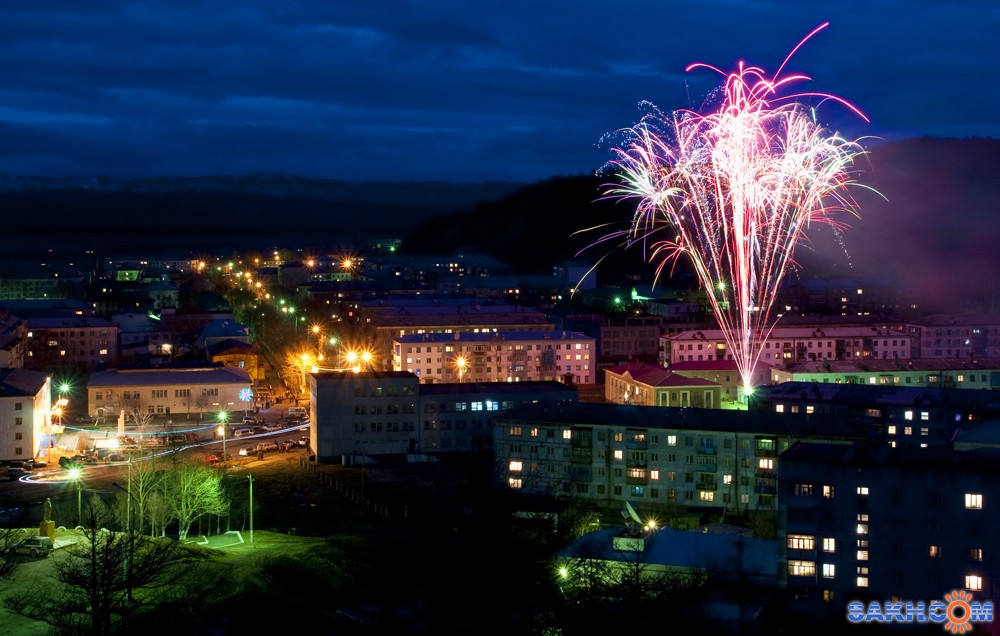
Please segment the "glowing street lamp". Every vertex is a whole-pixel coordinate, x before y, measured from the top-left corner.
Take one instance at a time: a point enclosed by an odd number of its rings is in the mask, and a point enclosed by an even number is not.
[[[227,438],[226,432],[228,420],[228,411],[224,410],[220,410],[217,416],[218,421],[222,423],[217,427],[217,432],[222,436],[223,446],[223,467],[226,468],[227,454],[226,444]]]
[[[459,356],[456,360],[456,366],[458,370],[460,383],[463,382],[463,377],[466,371],[467,362],[464,356]]]

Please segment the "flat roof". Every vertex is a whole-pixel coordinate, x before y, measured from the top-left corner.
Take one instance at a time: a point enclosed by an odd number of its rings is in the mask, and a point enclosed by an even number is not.
[[[165,369],[108,370],[93,372],[87,384],[87,389],[108,387],[169,385],[184,384],[249,384],[251,380],[247,370],[226,366],[213,368]]]

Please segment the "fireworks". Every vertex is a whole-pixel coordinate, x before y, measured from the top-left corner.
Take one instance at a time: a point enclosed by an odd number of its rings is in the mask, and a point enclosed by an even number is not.
[[[685,109],[666,115],[654,110],[626,132],[628,142],[615,149],[610,165],[622,182],[608,187],[605,197],[639,200],[627,237],[627,244],[641,243],[656,268],[656,280],[683,256],[688,257],[711,305],[747,392],[764,344],[777,319],[771,315],[776,294],[793,260],[793,252],[813,222],[825,223],[839,230],[846,228],[837,218],[843,213],[857,215],[857,206],[848,192],[855,158],[865,153],[857,141],[849,141],[817,124],[813,110],[798,100],[806,97],[838,102],[868,121],[856,107],[833,95],[815,93],[779,94],[791,83],[810,79],[803,75],[781,76],[782,70],[797,49],[827,24],[823,24],[798,43],[773,76],[768,77],[762,68],[740,64],[737,71],[727,74],[701,63],[687,68],[710,68],[726,77],[719,105],[704,114]]]

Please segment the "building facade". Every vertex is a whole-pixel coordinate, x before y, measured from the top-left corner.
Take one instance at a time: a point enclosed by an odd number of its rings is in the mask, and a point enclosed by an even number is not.
[[[494,442],[495,474],[500,487],[527,494],[577,496],[607,506],[620,505],[624,497],[648,510],[677,506],[704,511],[740,513],[761,510],[777,510],[778,453],[800,439],[841,444],[866,437],[868,429],[831,418],[776,415],[749,411],[649,407],[606,404],[539,402],[519,407],[495,419]]]
[[[721,387],[714,382],[698,378],[692,378],[674,373],[661,367],[642,364],[631,364],[605,368],[605,399],[608,403],[671,407],[722,408]]]
[[[492,382],[559,381],[576,384],[595,384],[594,354],[595,339],[579,332],[531,331],[526,332],[502,331],[494,333],[430,333],[397,337],[393,343],[392,367],[394,371],[406,371],[416,374],[423,383],[448,382]]]
[[[348,463],[352,457],[418,453],[431,454],[488,450],[492,448],[493,418],[525,402],[550,399],[577,400],[577,390],[557,382],[481,383],[470,382],[423,385],[415,374],[407,372],[325,372],[311,374],[309,378],[312,444],[319,462]]]
[[[980,600],[1000,600],[1000,456],[994,451],[957,451],[950,449],[891,449],[886,444],[841,446],[796,444],[780,456],[778,535],[779,543],[779,583],[787,587],[794,606],[815,616],[825,610],[842,617],[849,600],[934,601],[954,590],[966,590]]]
[[[88,403],[88,415],[99,418],[118,418],[123,411],[127,414],[133,412],[154,415],[194,415],[211,418],[220,411],[239,412],[253,407],[251,402],[242,399],[250,395],[243,390],[251,389],[252,381],[246,370],[234,367],[203,367],[188,368],[165,368],[128,370],[114,369],[92,373],[87,385]]]
[[[0,369],[0,460],[6,461],[31,459],[43,454],[47,446],[47,435],[53,435],[58,432],[52,425],[52,414],[51,381],[46,375],[40,372],[22,369]]]
[[[105,369],[118,362],[119,330],[111,321],[94,316],[75,316],[71,317],[32,317],[27,320],[28,326],[25,368],[47,371],[58,368],[71,368],[83,370]]]

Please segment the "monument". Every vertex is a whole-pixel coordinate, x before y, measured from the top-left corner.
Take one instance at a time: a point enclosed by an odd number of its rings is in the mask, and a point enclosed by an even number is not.
[[[50,499],[46,498],[43,506],[44,510],[43,519],[39,526],[39,535],[48,537],[54,541],[56,537],[55,522],[51,519],[52,513],[52,504]]]

